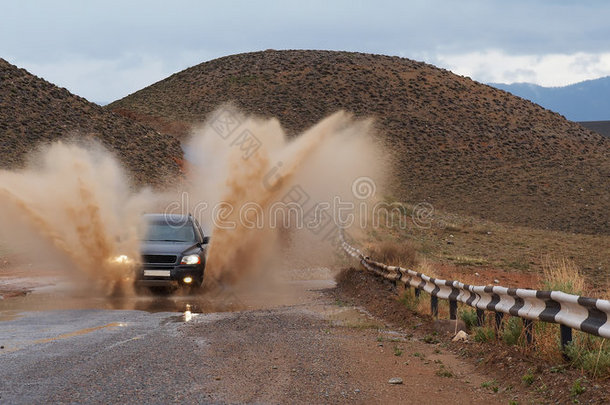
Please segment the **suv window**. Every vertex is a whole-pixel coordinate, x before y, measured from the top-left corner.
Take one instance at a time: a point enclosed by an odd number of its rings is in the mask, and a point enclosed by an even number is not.
[[[171,224],[164,221],[158,222],[149,222],[147,228],[144,240],[149,241],[163,241],[186,242],[196,243],[197,239],[193,225],[190,221],[186,224]]]

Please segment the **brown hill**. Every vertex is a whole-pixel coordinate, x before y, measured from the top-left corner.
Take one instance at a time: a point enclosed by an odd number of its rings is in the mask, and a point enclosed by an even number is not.
[[[231,101],[244,110],[261,115],[278,117],[289,132],[297,133],[332,112],[341,109],[376,118],[380,132],[392,149],[396,159],[396,197],[412,202],[427,201],[444,210],[475,215],[494,220],[537,227],[588,233],[610,233],[610,140],[533,103],[430,65],[402,58],[356,53],[324,51],[269,51],[224,57],[192,67],[111,104],[107,108],[155,126],[161,131],[183,136],[190,123],[203,120],[220,103]]]
[[[173,138],[162,135],[152,129],[108,111],[103,108],[39,78],[0,59],[0,168],[14,168],[22,166],[26,156],[36,146],[59,139],[73,136],[77,133],[81,136],[89,136],[100,141],[110,150],[115,152],[128,169],[138,184],[157,184],[163,181],[164,174],[176,175],[179,171],[179,165],[175,159],[180,157],[181,151],[179,142]]]

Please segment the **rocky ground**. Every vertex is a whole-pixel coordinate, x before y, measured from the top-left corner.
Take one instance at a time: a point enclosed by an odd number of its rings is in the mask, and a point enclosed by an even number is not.
[[[451,338],[454,334],[454,329],[445,325],[444,321],[435,321],[431,316],[411,313],[400,300],[397,288],[392,284],[364,271],[351,269],[343,272],[338,278],[338,286],[332,293],[346,301],[346,305],[355,304],[360,305],[372,314],[384,320],[397,329],[411,330],[414,340],[427,341],[434,350],[442,348],[443,352],[452,353],[468,364],[473,365],[474,372],[485,377],[482,387],[509,395],[518,403],[589,403],[604,404],[610,401],[610,382],[606,379],[592,379],[577,369],[572,369],[564,363],[547,361],[536,355],[534,351],[518,347],[505,345],[501,341],[480,343],[474,342],[471,337],[467,342],[452,342]],[[584,389],[582,393],[575,395],[573,389],[576,382]],[[428,358],[425,354],[420,360]],[[531,375],[531,379],[523,378]],[[414,325],[420,326],[413,330]]]

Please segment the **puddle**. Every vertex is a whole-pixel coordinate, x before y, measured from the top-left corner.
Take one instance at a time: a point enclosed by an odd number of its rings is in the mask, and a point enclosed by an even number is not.
[[[5,321],[9,321],[17,319],[21,317],[20,313],[17,311],[0,311],[0,322]]]
[[[361,311],[356,308],[343,308],[342,310],[329,314],[328,318],[335,325],[353,328],[364,329],[379,329],[385,327],[384,323]]]
[[[228,312],[247,310],[265,309],[288,305],[302,304],[307,302],[313,291],[334,287],[334,281],[324,280],[309,280],[286,283],[284,288],[280,289],[272,288],[268,290],[240,291],[230,289],[194,294],[188,294],[183,291],[178,291],[172,294],[156,295],[134,295],[118,297],[90,296],[82,293],[78,295],[60,288],[42,288],[25,295],[0,300],[0,321],[8,321],[18,318],[20,313],[28,311],[69,310],[80,309],[129,310],[136,310],[154,313],[159,312],[174,312],[181,313],[179,320],[189,322],[196,314],[205,313]]]
[[[89,309],[124,310],[137,310],[149,312],[176,312],[203,313],[237,311],[245,309],[245,305],[230,297],[223,296],[223,294],[207,295],[151,295],[116,297],[81,297],[44,291],[36,291],[24,296],[14,297],[0,301],[0,321],[12,320],[19,316],[19,312],[30,311]]]

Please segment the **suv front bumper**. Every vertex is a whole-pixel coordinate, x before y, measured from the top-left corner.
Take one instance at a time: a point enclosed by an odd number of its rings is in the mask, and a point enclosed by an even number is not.
[[[165,287],[181,285],[200,285],[203,280],[204,266],[200,264],[198,265],[161,266],[157,265],[148,265],[138,270],[135,282],[137,286],[152,287]],[[189,276],[191,280],[190,284],[184,281]]]

